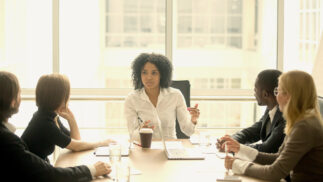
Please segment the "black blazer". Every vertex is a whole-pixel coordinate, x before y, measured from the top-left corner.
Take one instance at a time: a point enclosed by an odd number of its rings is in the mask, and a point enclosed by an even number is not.
[[[246,128],[235,134],[232,137],[240,143],[243,144],[247,145],[256,149],[261,152],[272,153],[276,153],[281,145],[285,137],[284,130],[286,122],[283,117],[281,112],[278,107],[277,110],[274,116],[272,123],[270,132],[266,136],[266,128],[267,122],[270,122],[269,111],[267,108],[264,114],[259,121],[255,123],[250,127]],[[257,142],[261,139],[262,143],[254,144],[253,143]]]
[[[35,155],[28,150],[26,144],[17,136],[11,132],[0,121],[0,164],[3,166],[1,172],[1,179],[9,179],[9,181],[32,181],[36,182],[40,181],[53,182],[76,182],[91,181],[92,177],[89,169],[85,166],[81,166],[65,168],[56,168],[51,165],[44,160]]]

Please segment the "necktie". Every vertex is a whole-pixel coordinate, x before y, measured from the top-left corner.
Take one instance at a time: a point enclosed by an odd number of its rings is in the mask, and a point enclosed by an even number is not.
[[[268,135],[270,133],[271,129],[271,122],[270,117],[268,122],[267,120],[266,129],[266,135]]]

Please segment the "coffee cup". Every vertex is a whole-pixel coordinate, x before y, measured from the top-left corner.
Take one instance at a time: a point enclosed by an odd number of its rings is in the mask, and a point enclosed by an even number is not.
[[[144,148],[150,148],[152,139],[153,131],[151,128],[141,128],[139,132],[140,133],[141,147]]]

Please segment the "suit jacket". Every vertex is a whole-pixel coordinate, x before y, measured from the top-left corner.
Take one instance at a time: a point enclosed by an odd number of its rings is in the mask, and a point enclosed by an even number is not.
[[[30,181],[63,182],[76,182],[91,181],[92,177],[89,169],[85,166],[81,166],[65,168],[56,168],[51,165],[44,160],[35,155],[28,150],[26,145],[21,139],[6,128],[1,121],[0,126],[0,162],[2,166],[1,175],[2,179],[9,179],[9,181]]]
[[[278,153],[272,154],[264,153],[260,152],[253,163],[246,169],[245,174],[251,176],[272,181],[278,181],[283,178],[285,178],[292,170],[291,177],[291,181],[295,182],[302,181],[309,181],[314,182],[318,181],[323,182],[323,126],[317,118],[312,117],[302,121],[295,123],[289,135],[285,137],[284,142],[280,148]]]
[[[267,108],[264,114],[259,121],[255,123],[250,127],[246,128],[241,131],[236,133],[232,137],[239,142],[239,143],[244,144],[256,149],[261,152],[273,153],[277,152],[283,141],[285,136],[284,131],[285,126],[286,122],[283,117],[281,112],[277,107],[277,110],[274,116],[271,127],[270,131],[267,135],[266,132],[266,126],[269,121],[270,123],[269,111]],[[258,144],[252,144],[259,141],[260,140],[263,142]]]

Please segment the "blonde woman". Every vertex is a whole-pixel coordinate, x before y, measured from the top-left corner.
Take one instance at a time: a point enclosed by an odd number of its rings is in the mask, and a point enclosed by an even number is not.
[[[229,147],[236,141],[232,140],[227,142],[228,150],[236,153],[235,158],[230,157],[226,157],[225,162],[225,167],[232,170],[235,174],[242,174],[272,181],[278,181],[290,175],[291,181],[323,181],[323,125],[322,118],[319,111],[316,90],[313,79],[308,73],[301,71],[291,71],[280,75],[278,86],[275,90],[275,94],[279,105],[279,109],[283,112],[283,115],[286,120],[286,125],[285,129],[286,137],[277,154],[271,154],[259,152],[249,147],[241,145],[237,148]]]

